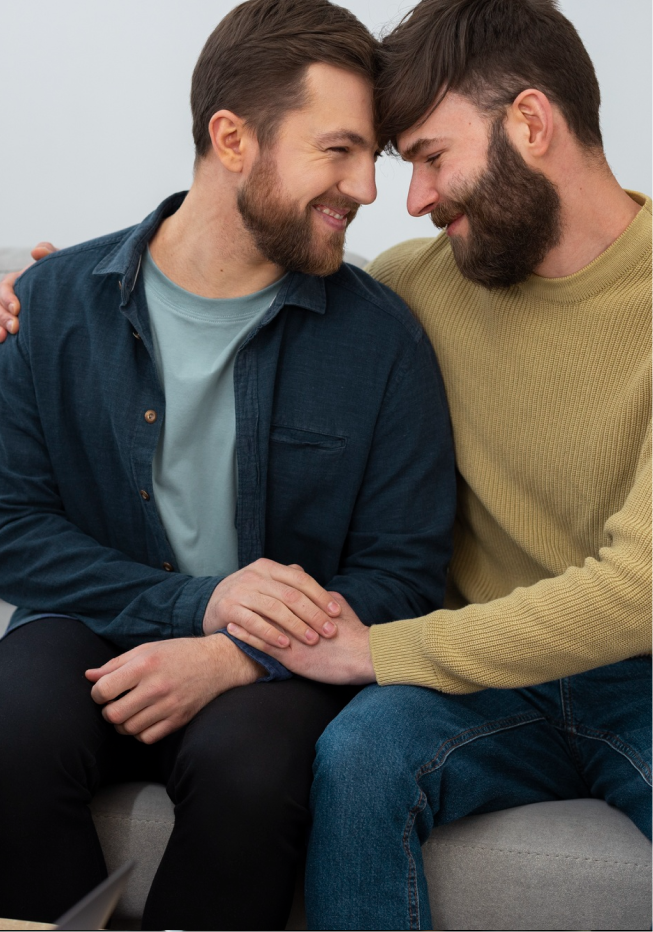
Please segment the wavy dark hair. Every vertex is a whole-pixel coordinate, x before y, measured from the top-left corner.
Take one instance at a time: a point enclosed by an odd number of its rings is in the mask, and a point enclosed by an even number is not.
[[[382,144],[394,145],[398,135],[427,118],[449,90],[468,97],[483,111],[500,115],[524,89],[532,87],[541,91],[560,109],[571,131],[585,148],[603,148],[599,119],[600,91],[592,62],[574,26],[563,16],[554,0],[422,0],[381,42],[379,73],[376,84],[376,107],[380,117],[379,130]]]

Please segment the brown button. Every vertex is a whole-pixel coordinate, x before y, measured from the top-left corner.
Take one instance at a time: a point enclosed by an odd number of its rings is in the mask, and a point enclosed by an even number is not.
[[[132,331],[133,335],[137,340],[141,340],[141,337],[139,333],[135,331]]]
[[[146,490],[140,490],[140,494],[142,498],[145,502],[150,500],[150,496]]]
[[[145,412],[144,416],[145,420],[149,423],[153,423],[157,420],[157,415],[155,411],[150,409]]]
[[[118,284],[119,289],[122,289],[122,280],[121,282],[119,279]]]
[[[172,572],[175,570],[174,569],[173,565],[166,561],[166,562],[163,563],[163,569],[168,572]]]

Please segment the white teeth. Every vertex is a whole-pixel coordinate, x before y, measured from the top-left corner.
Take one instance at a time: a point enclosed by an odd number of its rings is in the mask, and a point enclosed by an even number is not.
[[[347,214],[341,214],[334,211],[326,207],[320,206],[316,206],[316,209],[322,212],[339,220],[344,220]]]

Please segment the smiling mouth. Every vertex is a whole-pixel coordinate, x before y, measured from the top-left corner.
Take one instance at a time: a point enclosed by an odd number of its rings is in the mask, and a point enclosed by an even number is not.
[[[349,216],[351,212],[350,210],[337,209],[324,204],[313,204],[314,209],[324,218],[324,220],[330,227],[341,231],[346,229]]]
[[[446,231],[449,236],[454,232],[460,220],[465,216],[463,212],[457,215],[446,224]]]

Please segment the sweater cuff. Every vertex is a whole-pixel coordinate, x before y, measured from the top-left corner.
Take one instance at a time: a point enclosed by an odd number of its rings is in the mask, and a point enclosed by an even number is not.
[[[431,621],[432,624],[440,613],[436,611],[430,615],[412,619],[403,620],[372,626],[370,630],[370,646],[375,674],[379,685],[390,685],[397,684],[416,685],[434,689],[449,693],[464,693],[476,691],[478,687],[448,673],[433,659],[428,656],[425,645],[425,634]]]
[[[424,621],[420,618],[372,625],[370,629],[370,646],[374,671],[379,685],[407,684],[420,685],[435,678],[433,664],[423,656],[422,629]]]

